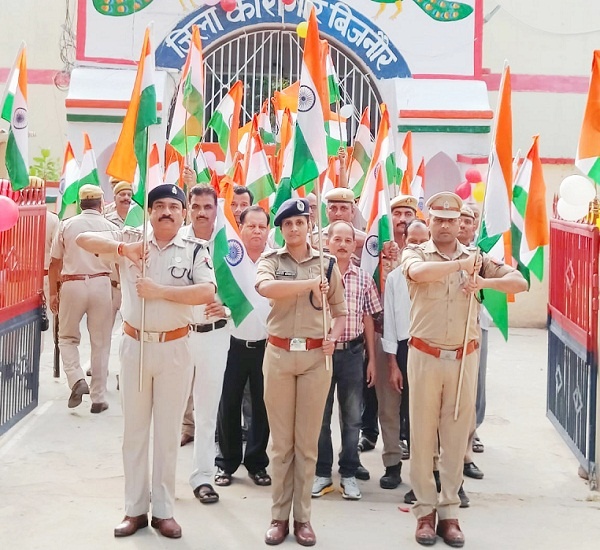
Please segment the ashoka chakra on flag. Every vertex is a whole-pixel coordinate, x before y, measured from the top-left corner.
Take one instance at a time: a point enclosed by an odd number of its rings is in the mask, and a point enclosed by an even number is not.
[[[314,91],[309,87],[305,85],[301,85],[299,89],[298,98],[298,111],[302,112],[306,112],[313,108],[315,104],[316,100],[316,95]]]
[[[379,244],[377,235],[372,235],[367,238],[366,245],[366,249],[369,254],[374,257],[379,257]]]
[[[244,251],[242,246],[239,241],[233,239],[229,239],[228,242],[229,250],[227,255],[225,259],[229,265],[233,267],[239,264],[243,260],[244,256]]]

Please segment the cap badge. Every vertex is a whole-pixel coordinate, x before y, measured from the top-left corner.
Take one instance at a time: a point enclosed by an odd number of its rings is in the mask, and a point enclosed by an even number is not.
[[[449,201],[445,201],[443,204],[443,208],[446,209],[446,210],[450,208],[450,204]]]
[[[300,200],[297,200],[296,205],[297,209],[301,212],[303,212],[305,208],[305,207],[304,203]]]
[[[172,194],[175,194],[176,196],[177,192],[177,188],[174,184],[174,186],[172,186],[172,191],[171,189]]]

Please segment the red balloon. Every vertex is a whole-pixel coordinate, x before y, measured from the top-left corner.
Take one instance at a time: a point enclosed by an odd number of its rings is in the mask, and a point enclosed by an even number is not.
[[[5,196],[0,196],[0,232],[8,230],[15,226],[19,217],[19,210],[17,204],[11,199]]]
[[[282,3],[285,5],[290,5],[294,3],[296,1],[294,0],[282,0]]]
[[[221,5],[222,9],[226,12],[232,12],[237,6],[237,0],[221,0]]]
[[[459,196],[464,200],[468,199],[471,195],[471,184],[467,181],[465,181],[455,188],[455,193]]]
[[[482,181],[482,177],[480,172],[476,169],[472,168],[468,170],[467,171],[465,175],[466,181],[470,183],[478,183]]]

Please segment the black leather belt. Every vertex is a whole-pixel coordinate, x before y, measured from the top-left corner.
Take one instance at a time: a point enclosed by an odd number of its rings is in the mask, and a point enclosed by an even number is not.
[[[359,336],[349,341],[343,342],[337,342],[336,345],[335,349],[338,350],[346,350],[355,346],[356,345],[362,344],[364,343],[364,339],[363,335],[359,335]]]
[[[201,324],[194,324],[190,325],[192,331],[195,332],[204,333],[219,329],[225,327],[227,324],[227,320],[222,319],[213,323]]]
[[[267,340],[266,339],[255,341],[250,341],[241,339],[231,336],[231,338],[237,345],[245,347],[249,349],[254,349],[265,348]]]

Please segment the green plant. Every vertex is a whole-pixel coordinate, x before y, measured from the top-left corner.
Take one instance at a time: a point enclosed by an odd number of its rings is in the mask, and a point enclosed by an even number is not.
[[[58,181],[60,178],[60,160],[58,157],[52,158],[50,149],[40,148],[40,156],[33,157],[33,164],[29,167],[30,175],[39,177],[47,181]]]

